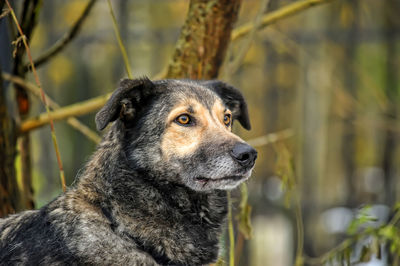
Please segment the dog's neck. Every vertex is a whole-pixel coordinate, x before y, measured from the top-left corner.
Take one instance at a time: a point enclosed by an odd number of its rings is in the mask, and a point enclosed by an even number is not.
[[[87,169],[82,176],[76,186],[77,191],[84,187],[86,199],[99,207],[102,213],[109,221],[110,225],[114,231],[127,241],[134,241],[141,250],[150,254],[159,264],[186,265],[194,265],[207,264],[216,260],[218,253],[218,246],[219,238],[227,211],[226,191],[198,192],[194,191],[184,186],[167,182],[154,182],[148,172],[135,170],[127,168],[127,160],[119,141],[114,140],[118,137],[115,132],[109,132],[88,164]],[[94,192],[88,194],[88,190]]]

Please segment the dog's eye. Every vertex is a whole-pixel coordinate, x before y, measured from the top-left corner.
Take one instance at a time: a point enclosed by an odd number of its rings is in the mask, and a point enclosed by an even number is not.
[[[225,125],[229,127],[231,124],[231,115],[229,114],[225,114],[224,117],[223,121]]]
[[[175,120],[178,124],[183,125],[189,125],[191,123],[191,119],[189,115],[183,114],[181,115],[179,115]]]

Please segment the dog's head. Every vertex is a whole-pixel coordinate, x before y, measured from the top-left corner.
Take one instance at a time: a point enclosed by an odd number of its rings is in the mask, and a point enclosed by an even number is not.
[[[233,87],[219,81],[163,80],[153,82],[145,78],[133,80],[124,80],[105,105],[96,115],[96,125],[99,130],[104,129],[110,121],[117,121],[111,130],[123,131],[123,148],[129,163],[131,167],[148,173],[158,178],[184,185],[198,191],[207,191],[215,189],[232,189],[250,177],[257,156],[257,152],[236,135],[231,132],[233,121],[238,120],[243,127],[249,130],[250,125],[246,103],[241,93]]]

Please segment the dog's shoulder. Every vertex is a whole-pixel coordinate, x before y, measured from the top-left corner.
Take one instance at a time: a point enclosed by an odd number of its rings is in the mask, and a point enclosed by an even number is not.
[[[4,219],[0,223],[0,261],[6,262],[12,264],[25,264],[33,262],[48,263],[56,261],[63,261],[70,260],[74,263],[74,259],[68,251],[67,245],[63,239],[61,231],[50,218],[45,208],[40,210],[30,211],[26,211],[16,215],[12,215]]]
[[[69,192],[50,203],[39,210],[21,212],[0,220],[0,261],[9,264],[71,265],[90,264],[96,264],[101,265],[114,263],[123,265],[128,264],[141,265],[136,262],[146,263],[142,265],[157,265],[153,259],[139,250],[132,244],[123,240],[112,231],[108,221],[99,207],[82,199],[73,192]],[[125,255],[130,251],[129,256]]]

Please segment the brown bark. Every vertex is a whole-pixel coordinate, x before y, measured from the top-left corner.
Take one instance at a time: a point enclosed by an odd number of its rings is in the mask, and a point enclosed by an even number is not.
[[[230,39],[233,26],[237,19],[240,6],[242,0],[191,0],[187,17],[179,39],[177,43],[173,57],[168,67],[167,78],[211,79],[217,77],[221,65],[224,59]]]
[[[21,166],[21,174],[22,178],[21,191],[21,201],[25,209],[34,209],[35,205],[34,202],[32,182],[31,175],[32,169],[30,155],[30,138],[29,134],[20,137],[20,152],[21,162],[25,162]]]
[[[16,136],[17,134],[14,122],[7,108],[6,94],[2,79],[0,74],[0,217],[3,217],[8,214],[13,213],[19,209],[19,194],[15,174],[14,161],[16,153]]]

